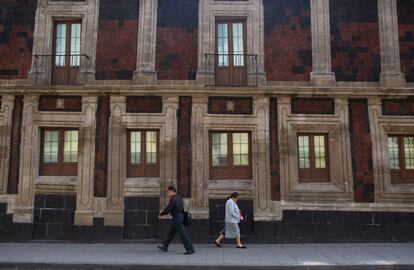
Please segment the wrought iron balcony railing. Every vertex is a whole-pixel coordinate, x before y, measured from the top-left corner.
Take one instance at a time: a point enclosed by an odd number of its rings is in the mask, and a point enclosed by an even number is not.
[[[251,54],[205,54],[205,59],[206,85],[225,86],[258,86],[258,56]]]
[[[85,70],[90,63],[90,57],[85,54],[72,54],[68,55],[56,54],[51,55],[34,55],[34,61],[32,71],[34,73],[35,83],[40,81],[44,82],[48,82],[53,85],[75,85],[79,84],[79,75],[81,70]]]

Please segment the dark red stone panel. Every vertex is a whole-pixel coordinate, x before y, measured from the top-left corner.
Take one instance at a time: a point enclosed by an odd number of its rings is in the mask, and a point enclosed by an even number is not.
[[[414,98],[408,98],[406,99],[383,99],[382,102],[382,109],[383,115],[389,115],[410,116],[414,116]]]
[[[162,97],[160,96],[128,96],[126,100],[126,112],[129,113],[161,113],[162,111],[162,104],[163,106]]]
[[[159,0],[158,5],[156,59],[156,68],[158,75],[158,79],[165,80],[195,80],[197,68],[198,44],[198,0]]]
[[[336,76],[337,81],[360,81],[375,82],[379,81],[379,75],[381,71],[381,63],[379,37],[378,14],[377,0],[330,0],[330,7],[331,43],[332,69]]]
[[[311,98],[293,97],[291,103],[292,109],[291,109],[293,114],[335,114],[335,102],[333,98]]]
[[[181,96],[179,99],[179,108],[177,114],[178,121],[177,134],[177,176],[178,190],[181,195],[187,198],[191,198],[191,190],[192,168],[192,153],[191,130],[192,108],[192,97],[186,96]]]
[[[250,97],[209,97],[208,110],[208,114],[249,114],[249,115],[253,114],[253,99]]]
[[[28,73],[31,67],[33,42],[34,20],[37,7],[37,0],[30,1],[24,0],[6,0],[0,2],[0,79],[25,79],[28,77]]]
[[[39,101],[38,110],[41,111],[64,111],[81,112],[82,110],[82,97],[80,96],[70,96],[42,95],[39,97]]]
[[[15,96],[13,109],[12,116],[11,135],[10,142],[9,167],[8,178],[8,183],[7,194],[17,194],[18,190],[19,180],[20,158],[21,144],[22,120],[23,116],[23,95],[18,95],[20,96]]]
[[[310,0],[263,0],[264,10],[264,19],[265,35],[264,39],[265,57],[265,70],[267,75],[267,79],[273,81],[309,81],[312,68],[312,46],[310,22]]]
[[[95,159],[94,182],[94,197],[106,197],[107,193],[108,173],[108,147],[109,129],[110,107],[110,96],[100,96],[98,99],[98,105],[96,115],[96,126],[95,149]]]
[[[400,40],[400,51],[401,67],[402,71],[406,76],[408,82],[414,82],[414,0],[397,0],[398,12],[399,42]]]
[[[278,121],[277,98],[269,98],[269,117],[270,125],[269,123],[270,131],[269,129],[270,135],[269,133],[270,143],[270,162],[271,184],[271,197],[273,201],[280,201],[281,199],[280,171],[280,164],[279,166],[280,159],[279,144]]]
[[[349,122],[351,146],[352,161],[354,188],[354,201],[360,203],[371,203],[375,202],[374,193],[375,186],[374,185],[373,162],[372,147],[368,107],[368,103],[366,99],[349,99]]]
[[[96,60],[96,80],[132,80],[133,72],[136,70],[137,54],[138,27],[139,9],[139,0],[100,0],[100,14],[99,19]]]

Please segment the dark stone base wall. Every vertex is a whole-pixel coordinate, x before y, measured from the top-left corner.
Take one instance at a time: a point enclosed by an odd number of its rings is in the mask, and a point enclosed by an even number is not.
[[[112,227],[104,226],[103,218],[94,218],[93,226],[74,226],[74,211],[76,204],[76,196],[41,195],[36,195],[35,202],[34,219],[34,223],[13,223],[12,214],[7,214],[7,203],[0,203],[0,242],[28,242],[33,240],[38,241],[52,241],[91,242],[120,242],[124,239],[123,234],[124,228],[120,227]]]
[[[290,210],[284,212],[284,217],[282,221],[272,222],[251,222],[248,217],[247,222],[241,224],[242,239],[244,243],[250,244],[305,243],[342,243],[365,242],[414,242],[414,213],[382,212],[351,212],[329,211],[302,211]],[[0,203],[0,242],[28,242],[33,240],[44,241],[49,241],[94,242],[118,243],[127,240],[143,240],[162,241],[167,235],[170,224],[170,219],[153,220],[151,224],[143,223],[143,213],[147,213],[145,220],[152,215],[153,210],[128,210],[125,217],[132,218],[135,214],[142,217],[132,221],[141,224],[125,224],[125,227],[112,227],[104,226],[103,218],[95,218],[93,226],[61,226],[61,234],[56,233],[56,229],[43,235],[39,235],[35,238],[40,223],[31,224],[13,223],[11,214],[7,214],[7,203]],[[193,220],[193,225],[187,228],[194,243],[211,243],[218,235],[222,227],[220,216],[224,215],[220,209],[223,205],[221,201],[217,200],[215,206],[210,206],[213,210],[210,220],[206,219],[200,220]],[[154,198],[131,198],[127,204],[134,205],[137,201],[143,206],[147,203],[153,206]],[[240,204],[242,211],[247,214],[252,202],[247,201]],[[225,243],[232,244],[234,240],[226,240]],[[178,235],[174,242],[180,242]],[[58,240],[56,236],[65,236]]]
[[[126,197],[124,200],[125,207],[124,224],[124,238],[129,240],[150,239],[154,239],[158,238],[158,227],[159,203],[159,197]]]
[[[12,214],[7,214],[7,203],[0,203],[0,242],[25,242],[30,241],[32,237],[31,233],[33,229],[33,224],[17,223],[13,223],[13,219]]]
[[[76,206],[76,196],[64,195],[66,196],[58,195],[45,195],[37,194],[35,196],[33,234],[33,239],[50,240],[69,240],[73,238],[74,218]]]
[[[275,223],[274,232],[274,240],[279,243],[324,242],[407,242],[414,241],[414,213],[382,212],[350,212],[328,211],[284,211],[284,217],[282,222]]]
[[[284,217],[282,221],[272,222],[254,222],[254,233],[245,235],[242,229],[242,241],[248,244],[255,244],[304,243],[334,243],[375,242],[414,242],[414,213],[365,212],[314,211],[293,211],[284,211]],[[218,236],[219,232],[218,228],[208,220],[196,220],[188,230],[194,243],[210,243]],[[160,224],[160,239],[166,236],[169,224],[169,220],[163,220]],[[234,242],[233,240],[225,240],[230,244]],[[177,236],[175,241],[180,242]],[[241,224],[241,228],[246,225]]]

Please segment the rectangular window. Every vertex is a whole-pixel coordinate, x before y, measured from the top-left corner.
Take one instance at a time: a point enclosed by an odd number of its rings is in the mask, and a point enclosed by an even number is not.
[[[299,177],[299,182],[329,182],[330,180],[328,146],[328,134],[298,134],[298,155]]]
[[[79,70],[81,56],[81,52],[80,48],[81,44],[81,21],[55,21],[54,26],[53,69],[52,80],[53,84],[61,84],[59,85],[73,84],[77,84],[77,77]]]
[[[159,131],[153,130],[129,130],[128,133],[128,156],[127,177],[159,177]]]
[[[406,183],[414,183],[414,135],[389,135],[388,140],[388,146],[389,164],[391,175],[391,181],[393,184]]]
[[[210,179],[214,180],[223,179],[252,179],[251,152],[251,136],[250,132],[210,132]]]
[[[216,31],[217,39],[216,37],[218,60],[218,67],[229,67],[233,66],[238,67],[244,66],[245,59],[245,20],[238,20],[231,19],[227,20],[218,20],[216,24]]]
[[[39,174],[43,176],[77,176],[78,147],[78,130],[68,129],[53,129],[45,128],[41,130],[41,144],[40,159]]]
[[[216,46],[215,51],[216,55],[214,60],[215,66],[215,80],[217,85],[238,86],[243,86],[247,84],[247,64],[251,60],[247,60],[246,47],[246,20],[242,18],[237,19],[233,18],[228,19],[220,19],[216,20]]]

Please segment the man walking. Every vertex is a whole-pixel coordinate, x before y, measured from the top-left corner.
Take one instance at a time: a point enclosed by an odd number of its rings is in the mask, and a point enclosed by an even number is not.
[[[183,198],[177,194],[176,188],[173,186],[167,187],[167,195],[170,200],[168,206],[159,214],[162,216],[170,214],[172,217],[171,226],[167,238],[162,244],[164,245],[157,247],[164,252],[168,252],[168,247],[173,239],[176,233],[178,233],[183,244],[186,250],[184,255],[190,255],[195,253],[194,248],[188,235],[183,224],[184,220],[184,207]]]

